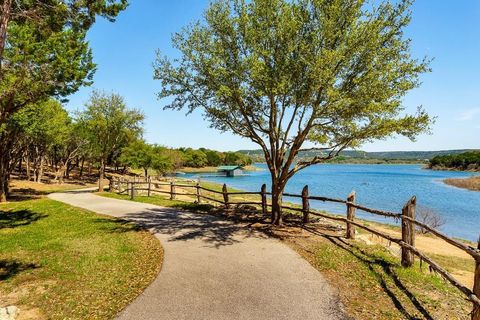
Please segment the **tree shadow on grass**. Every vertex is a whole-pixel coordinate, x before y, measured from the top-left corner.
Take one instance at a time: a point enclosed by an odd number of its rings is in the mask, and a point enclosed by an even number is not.
[[[414,293],[409,290],[396,273],[395,268],[399,267],[398,263],[388,261],[380,256],[368,252],[353,242],[347,241],[343,237],[320,232],[312,228],[304,227],[304,229],[329,241],[336,246],[346,251],[367,267],[383,290],[388,296],[397,309],[406,319],[415,320],[423,319],[432,320],[434,319],[428,311],[417,298]],[[401,300],[398,291],[411,302],[413,306],[423,317],[420,318],[409,311]]]
[[[0,210],[0,229],[7,228],[14,228],[31,224],[41,219],[48,217],[48,215],[35,212],[28,210],[22,210],[6,211]]]
[[[5,281],[22,272],[35,269],[40,267],[36,264],[32,263],[25,263],[17,261],[7,260],[0,260],[0,281]]]
[[[144,231],[145,229],[138,225],[130,221],[125,220],[121,219],[114,219],[114,220],[107,218],[98,218],[94,220],[94,222],[102,225],[101,228],[102,230],[113,233],[124,233]]]
[[[38,199],[48,194],[50,192],[36,190],[32,188],[12,188],[10,191],[8,198],[8,201],[13,202],[25,201],[29,200]]]

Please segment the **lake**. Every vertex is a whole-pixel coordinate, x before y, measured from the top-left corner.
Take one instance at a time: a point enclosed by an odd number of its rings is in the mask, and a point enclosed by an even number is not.
[[[440,171],[423,170],[421,165],[382,165],[342,164],[325,164],[310,167],[296,174],[289,182],[286,188],[287,193],[300,194],[303,187],[308,184],[310,195],[322,196],[346,199],[347,195],[354,189],[357,193],[357,203],[374,208],[397,212],[401,212],[401,207],[415,194],[419,208],[424,207],[434,211],[443,216],[447,223],[439,229],[451,236],[476,241],[480,234],[480,192],[466,190],[446,185],[441,181],[446,178],[457,177],[467,177],[474,174],[467,172]],[[249,172],[245,175],[231,178],[202,174],[188,174],[193,178],[200,176],[202,180],[226,184],[231,187],[249,191],[259,191],[262,184],[266,183],[270,187],[270,175],[265,164],[255,164],[263,171]],[[345,214],[345,206],[317,201],[311,201],[312,208],[338,213]],[[368,220],[395,224],[393,220],[368,214],[357,210],[357,216]],[[301,199],[285,197],[285,201],[301,203]]]

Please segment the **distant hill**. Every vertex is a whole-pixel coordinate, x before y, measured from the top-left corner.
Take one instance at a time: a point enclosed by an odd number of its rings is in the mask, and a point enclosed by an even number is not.
[[[347,150],[340,153],[339,158],[339,162],[360,162],[375,163],[375,160],[390,162],[416,162],[426,162],[437,156],[442,156],[446,155],[459,154],[470,151],[475,151],[472,149],[460,149],[458,150],[425,151],[398,151],[376,152],[369,152],[358,150]],[[263,162],[264,160],[262,150],[258,149],[259,150],[239,150],[239,152],[250,156],[254,162]],[[311,158],[320,153],[319,151],[309,151],[299,153],[299,158]]]

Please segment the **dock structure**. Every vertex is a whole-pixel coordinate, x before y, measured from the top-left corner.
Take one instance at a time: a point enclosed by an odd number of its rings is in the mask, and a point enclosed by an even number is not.
[[[243,174],[243,171],[241,166],[233,165],[229,166],[221,166],[217,167],[217,172],[228,177],[234,177],[234,176]]]

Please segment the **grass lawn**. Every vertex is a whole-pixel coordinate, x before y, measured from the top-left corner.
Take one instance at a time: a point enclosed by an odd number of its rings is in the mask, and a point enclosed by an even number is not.
[[[76,208],[45,198],[14,202],[0,205],[0,306],[14,305],[19,307],[22,317],[37,319],[110,319],[145,289],[160,271],[163,253],[160,243],[149,233],[138,229],[133,225]]]

